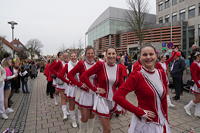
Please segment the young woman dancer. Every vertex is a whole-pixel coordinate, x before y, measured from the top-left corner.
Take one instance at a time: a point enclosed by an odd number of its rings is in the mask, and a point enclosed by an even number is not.
[[[101,124],[103,128],[103,133],[110,133],[111,131],[110,120],[110,116],[111,116],[113,112],[117,110],[117,106],[113,100],[113,96],[118,87],[122,84],[124,80],[122,75],[123,71],[123,68],[119,65],[116,64],[116,60],[117,54],[116,49],[112,48],[108,48],[106,51],[106,62],[103,62],[99,61],[92,67],[86,71],[81,76],[81,81],[85,83],[88,87],[90,89],[94,92],[96,93],[94,102],[93,111],[98,115],[101,122]],[[97,82],[93,83],[89,79],[91,75],[96,75],[96,81]]]
[[[116,103],[120,105],[129,111],[133,113],[132,120],[128,132],[131,133],[171,133],[170,128],[168,123],[167,100],[167,81],[165,72],[160,69],[156,69],[155,66],[157,58],[157,56],[156,51],[154,47],[149,45],[144,45],[140,50],[140,61],[142,65],[141,70],[133,72],[130,75],[126,81],[116,92],[113,99],[117,102]],[[137,107],[131,103],[126,99],[126,95],[132,91],[134,91],[137,97],[138,103],[138,107]]]
[[[66,98],[64,93],[65,91],[65,85],[63,81],[58,77],[59,74],[62,70],[62,68],[63,70],[65,65],[68,61],[68,53],[63,53],[60,59],[56,64],[51,67],[51,70],[56,77],[56,84],[57,84],[56,88],[60,95],[61,101],[61,108],[63,112],[63,120],[66,120],[67,119],[67,115],[69,115],[69,113],[68,109],[66,105]]]
[[[192,80],[194,81],[194,85],[191,88],[191,89],[194,94],[195,98],[189,102],[185,107],[184,105],[184,108],[187,114],[191,116],[191,109],[194,105],[195,106],[195,110],[194,114],[195,116],[200,117],[200,52],[196,52],[194,56],[195,56],[195,59],[191,65],[190,68]]]
[[[70,54],[70,61],[66,64],[64,68],[58,76],[61,80],[65,82],[65,93],[67,100],[68,98],[69,104],[69,108],[70,118],[72,121],[72,127],[77,127],[77,125],[75,113],[75,103],[76,87],[67,79],[67,75],[70,70],[77,64],[77,54],[73,52],[73,53]]]
[[[57,95],[59,94],[57,90],[56,91],[57,85],[57,79],[56,81],[57,75],[59,73],[57,73],[60,68],[55,66],[63,66],[59,64],[62,64],[61,57],[62,59],[62,55],[63,53],[62,52],[58,52],[57,55],[57,59],[53,59],[55,60],[49,65],[49,74],[53,79],[52,86],[54,86],[50,89],[52,89],[50,95],[51,98],[54,98],[55,105],[58,105],[57,99]]]
[[[79,106],[81,114],[80,127],[79,133],[85,133],[87,130],[87,133],[91,133],[93,132],[94,120],[94,114],[92,114],[92,110],[94,102],[94,93],[91,91],[87,91],[86,85],[76,79],[76,74],[79,74],[79,77],[87,70],[92,67],[95,63],[95,55],[93,47],[89,46],[86,48],[85,55],[85,60],[83,60],[79,61],[75,67],[68,73],[68,77],[71,82],[82,90],[83,91],[78,92],[78,89],[76,93],[80,93],[80,96],[77,101],[76,101]],[[94,81],[95,76],[91,76],[90,79],[91,82],[95,82]]]

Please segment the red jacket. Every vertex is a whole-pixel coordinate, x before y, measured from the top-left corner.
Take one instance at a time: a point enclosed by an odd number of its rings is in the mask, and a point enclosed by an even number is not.
[[[157,110],[156,93],[149,83],[147,82],[145,78],[140,71],[136,71],[136,72],[130,74],[130,75],[126,81],[116,92],[113,98],[114,101],[116,101],[116,103],[120,105],[125,109],[133,113],[137,116],[140,117],[144,115],[145,114],[144,110],[149,110],[155,113],[156,115],[156,117],[152,120],[159,123],[159,122]],[[163,113],[167,120],[168,120],[167,109],[167,100],[166,96],[167,92],[167,84],[165,72],[161,70],[157,69],[159,73],[161,80],[163,84],[163,94],[161,98],[161,108]],[[138,108],[127,100],[126,99],[126,95],[134,90],[138,100]]]
[[[109,80],[106,73],[105,62],[98,61],[96,64],[86,71],[81,75],[80,80],[86,84],[89,88],[95,92],[97,91],[97,88],[104,88],[106,92],[107,93],[101,94],[99,94],[103,97],[108,98],[108,90],[109,92],[108,84],[108,80]],[[116,80],[112,88],[113,88],[113,92],[114,94],[117,89],[124,81],[122,74],[123,72],[123,68],[119,65],[117,65],[117,75]],[[90,82],[89,77],[95,74],[96,74],[96,86]]]
[[[86,71],[86,67],[84,63],[84,61],[80,60],[82,61],[79,61],[76,65],[67,75],[68,78],[72,83],[73,84],[84,90],[88,90],[86,88],[82,88],[80,87],[84,84],[82,82],[77,80],[75,77],[76,74],[79,73],[79,79],[80,77],[83,73],[84,72]]]
[[[65,78],[68,76],[66,76],[68,72],[68,64],[65,64],[64,68],[59,72],[57,76],[58,76],[58,78],[65,82],[65,83],[70,84],[70,81],[67,79]]]
[[[63,65],[61,61],[61,60],[56,61],[56,60],[49,66],[49,70],[51,71],[51,74],[55,74],[57,76],[64,66]]]
[[[46,77],[47,81],[49,81],[49,82],[54,80],[52,79],[51,75],[51,71],[50,73],[49,68],[50,64],[48,64],[50,63],[46,64],[44,72],[44,74]]]
[[[176,54],[176,52],[172,52],[172,56],[167,60],[164,62],[166,64],[166,68],[167,68],[170,62],[173,61]],[[160,63],[156,63],[156,66],[154,66],[158,69],[162,69],[164,71],[163,67],[162,66]]]
[[[194,61],[193,62],[190,67],[191,75],[193,81],[194,81],[198,88],[200,88],[200,82],[199,84],[200,78],[200,65],[199,67],[198,62]]]

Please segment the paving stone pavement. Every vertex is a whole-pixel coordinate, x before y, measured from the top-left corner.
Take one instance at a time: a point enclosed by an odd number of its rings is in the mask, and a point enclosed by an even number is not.
[[[28,100],[25,107],[20,109],[25,111],[20,111],[25,115],[18,115],[17,119],[23,119],[19,121],[16,121],[15,118],[17,115],[17,111],[14,113],[9,115],[9,119],[5,121],[1,119],[0,124],[1,132],[7,128],[7,127],[16,128],[15,124],[19,128],[18,132],[31,133],[76,133],[78,130],[78,128],[72,128],[69,121],[63,121],[62,118],[61,106],[55,106],[53,100],[46,96],[46,84],[45,77],[40,73],[36,80],[32,81],[31,85],[32,89],[32,93],[28,95],[26,99]],[[200,133],[200,119],[198,118],[187,116],[183,110],[183,106],[189,102],[193,97],[190,93],[184,92],[183,96],[182,96],[180,101],[176,102],[172,102],[177,106],[174,108],[169,108],[169,121],[171,125],[172,133],[188,133],[191,128],[195,128],[195,133]],[[127,114],[119,117],[113,117],[111,121],[112,133],[127,133],[129,122],[130,124],[131,113],[127,111]],[[23,101],[24,95],[22,94],[18,94],[13,97],[13,101],[16,101],[13,107],[16,111],[20,106],[20,105],[24,105]],[[101,133],[101,127],[97,117],[95,123],[95,128],[94,133]],[[132,93],[128,95],[128,99],[135,104],[137,104],[135,95]],[[27,113],[26,112],[28,108]],[[20,122],[20,124],[17,123]]]

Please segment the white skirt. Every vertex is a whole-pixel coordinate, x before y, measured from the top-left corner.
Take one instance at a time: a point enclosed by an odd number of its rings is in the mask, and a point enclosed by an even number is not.
[[[66,88],[66,83],[62,84],[64,85],[58,85],[56,86],[58,90],[65,90]]]
[[[117,106],[116,105],[114,101],[111,101],[102,97],[98,95],[95,95],[94,97],[94,101],[93,112],[97,113],[98,115],[102,117],[106,117],[109,118],[114,111],[115,111]]]
[[[128,130],[128,133],[163,133],[164,131],[164,126],[153,122],[147,122],[143,119],[140,120],[134,113],[132,116],[132,117],[130,126]],[[171,131],[169,125],[167,121],[165,121],[166,133],[171,133]]]
[[[68,85],[65,91],[65,93],[67,97],[67,98],[74,99],[75,99],[76,95],[77,87],[72,85]]]
[[[190,88],[192,92],[196,94],[200,94],[200,87],[199,89],[195,83],[191,88]]]
[[[84,91],[82,91],[80,95],[79,101],[78,102],[79,106],[85,108],[92,109],[94,104],[94,95],[95,94]]]

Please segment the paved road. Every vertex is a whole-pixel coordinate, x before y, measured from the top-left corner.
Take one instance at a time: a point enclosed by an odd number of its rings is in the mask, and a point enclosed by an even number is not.
[[[69,121],[62,121],[62,113],[59,106],[55,106],[53,100],[46,96],[45,91],[46,86],[46,82],[44,77],[41,73],[38,78],[34,80],[31,80],[30,85],[32,89],[31,94],[27,95],[21,94],[17,94],[13,97],[13,101],[15,101],[13,108],[17,111],[14,113],[9,115],[9,119],[5,121],[1,119],[0,122],[0,133],[8,127],[17,129],[18,132],[31,133],[75,133],[79,130],[76,128],[72,128]],[[182,97],[180,101],[174,103],[177,107],[173,109],[169,108],[169,121],[171,125],[172,129],[172,133],[188,133],[190,128],[194,128],[196,133],[200,133],[200,119],[198,118],[187,116],[183,110],[183,106],[188,103],[188,101],[192,98],[191,94],[185,92]],[[125,116],[121,116],[117,118],[114,117],[111,121],[112,133],[127,133],[127,131],[131,116],[131,113],[127,113]],[[95,133],[101,133],[101,127],[97,118],[96,117]],[[128,95],[129,100],[136,104],[137,104],[136,99],[134,93]]]

